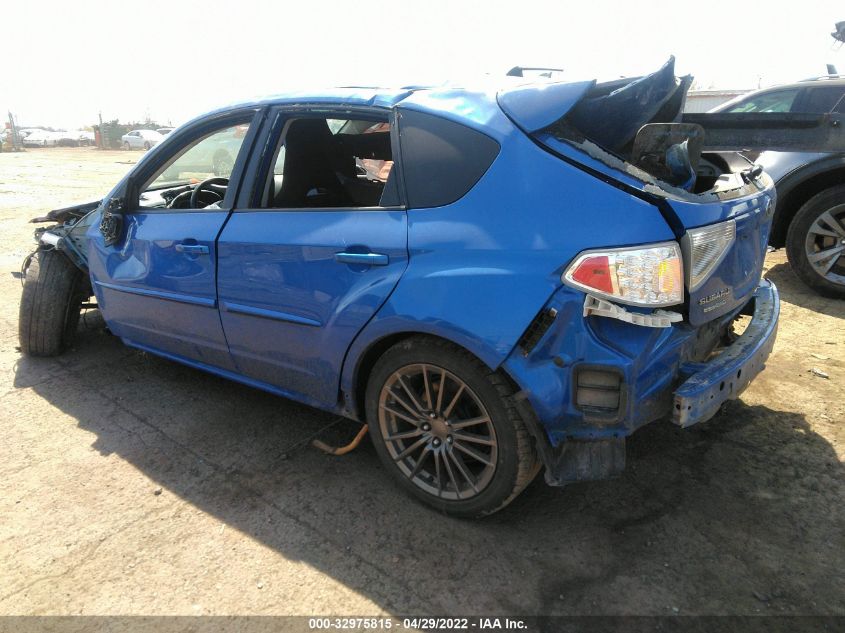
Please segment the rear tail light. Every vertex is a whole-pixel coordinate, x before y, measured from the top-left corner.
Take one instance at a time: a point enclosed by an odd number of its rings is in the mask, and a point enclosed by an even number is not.
[[[666,242],[645,247],[591,250],[581,253],[565,271],[562,278],[565,283],[595,295],[610,298],[622,303],[651,307],[681,304],[684,299],[683,267],[680,246],[675,242]]]
[[[735,239],[736,233],[736,224],[734,219],[714,225],[688,230],[682,241],[686,263],[688,267],[687,274],[689,281],[689,288],[691,292],[695,291],[709,276],[713,270],[721,261],[728,249]]]

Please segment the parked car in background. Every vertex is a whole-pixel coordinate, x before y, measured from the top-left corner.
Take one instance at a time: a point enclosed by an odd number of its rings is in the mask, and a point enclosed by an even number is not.
[[[142,129],[140,130],[134,130],[123,135],[121,138],[122,145],[124,150],[137,149],[149,150],[163,140],[164,136],[155,130],[150,130]]]
[[[58,144],[62,146],[69,146],[74,147],[92,145],[95,139],[94,133],[81,130],[72,130],[68,131],[57,132]]]
[[[23,145],[26,147],[41,147],[56,146],[61,138],[60,134],[43,130],[32,130],[23,140]]]
[[[163,136],[165,136],[171,132],[172,132],[174,128],[170,127],[164,127],[162,128],[158,128],[156,131]]]
[[[683,428],[709,419],[761,371],[775,341],[779,310],[777,290],[761,276],[774,196],[771,178],[742,160],[699,152],[677,117],[691,78],[676,78],[672,60],[657,72],[636,81],[554,83],[502,78],[502,84],[446,88],[346,89],[285,95],[233,105],[190,122],[140,160],[103,200],[49,212],[36,232],[37,250],[24,262],[25,280],[20,310],[20,346],[24,354],[46,356],[62,353],[76,329],[81,303],[93,295],[110,330],[128,345],[365,423],[385,469],[407,492],[440,511],[473,518],[504,508],[544,467],[548,484],[558,485],[617,476],[625,467],[625,438],[646,423],[667,417]],[[227,177],[215,175],[214,156],[222,149],[232,153]],[[741,333],[733,325],[743,315],[750,318]],[[377,160],[375,176],[360,164]]]
[[[845,298],[845,153],[802,151],[765,151],[749,155],[776,181],[777,202],[770,239],[772,247],[786,247],[788,258],[796,274],[809,286],[824,296]],[[713,113],[735,113],[845,114],[845,76],[829,75],[761,90],[741,96],[713,109]]]

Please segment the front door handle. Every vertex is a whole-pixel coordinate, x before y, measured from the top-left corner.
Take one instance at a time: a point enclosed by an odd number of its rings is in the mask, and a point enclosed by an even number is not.
[[[388,265],[389,259],[386,254],[374,253],[356,253],[340,252],[335,254],[335,260],[342,263],[351,264],[378,266],[383,266]]]
[[[196,244],[184,243],[178,243],[175,245],[175,249],[177,252],[189,254],[209,254],[209,250],[208,246]]]

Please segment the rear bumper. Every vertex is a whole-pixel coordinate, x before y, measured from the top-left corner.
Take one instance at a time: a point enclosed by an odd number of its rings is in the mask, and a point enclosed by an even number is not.
[[[763,279],[744,313],[751,313],[752,319],[743,334],[729,347],[724,350],[711,362],[698,364],[688,364],[682,368],[683,373],[695,372],[674,391],[673,422],[685,427],[710,419],[725,401],[736,398],[763,369],[775,343],[780,307],[779,296],[775,285]]]
[[[518,386],[553,448],[570,441],[599,441],[628,436],[643,425],[659,419],[674,419],[678,425],[687,426],[709,419],[726,400],[736,397],[762,369],[774,343],[779,313],[779,299],[775,287],[767,281],[762,281],[742,308],[698,328],[682,322],[670,328],[648,328],[600,316],[582,317],[584,295],[564,285],[544,308],[558,311],[533,349],[527,353],[518,345],[505,362],[504,368]],[[578,376],[583,369],[607,371],[618,377],[619,391],[618,408],[605,414],[579,405]],[[713,359],[705,360],[725,334],[737,314],[748,314],[753,318],[742,335]]]

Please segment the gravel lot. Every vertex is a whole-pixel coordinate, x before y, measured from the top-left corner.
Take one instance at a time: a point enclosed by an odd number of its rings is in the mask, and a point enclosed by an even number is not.
[[[388,481],[368,440],[356,451],[343,458],[325,456],[308,445],[315,434],[331,443],[352,437],[356,426],[330,415],[126,348],[107,332],[95,311],[85,318],[77,347],[58,359],[24,359],[16,349],[20,262],[32,246],[30,218],[49,209],[104,195],[141,153],[59,148],[0,155],[0,327],[0,419],[2,423],[0,476],[0,614],[608,614],[845,614],[845,303],[816,297],[795,280],[782,251],[768,255],[766,275],[781,288],[783,303],[779,339],[767,369],[737,401],[708,423],[684,431],[664,422],[648,426],[628,441],[628,472],[619,480],[553,489],[538,480],[505,511],[479,523],[447,519],[413,502]]]

